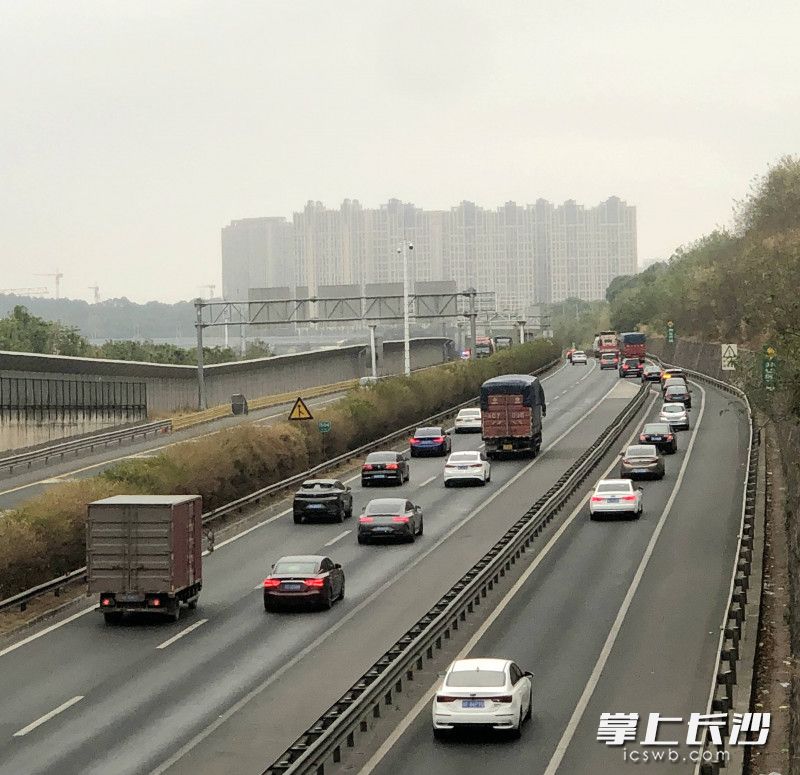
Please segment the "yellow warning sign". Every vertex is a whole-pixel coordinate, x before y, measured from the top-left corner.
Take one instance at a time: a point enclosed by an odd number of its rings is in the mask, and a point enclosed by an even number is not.
[[[298,397],[295,402],[288,418],[290,420],[310,420],[314,418],[307,406],[301,397]]]

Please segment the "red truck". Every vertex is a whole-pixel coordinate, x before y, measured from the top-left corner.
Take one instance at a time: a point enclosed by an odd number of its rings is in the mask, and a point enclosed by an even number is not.
[[[646,334],[639,332],[627,332],[621,334],[619,338],[621,354],[622,358],[638,358],[641,364],[645,361],[646,353]]]
[[[484,382],[481,388],[481,429],[487,455],[491,460],[503,453],[522,452],[537,455],[540,449],[542,440],[542,417],[546,416],[546,405],[544,392],[540,381],[534,376],[522,374],[497,376]]]
[[[99,594],[99,609],[109,624],[119,622],[125,613],[148,612],[164,615],[175,621],[179,620],[181,603],[195,609],[202,585],[202,498],[198,495],[118,495],[88,504],[86,544],[87,548],[87,572],[89,592]]]
[[[599,358],[603,352],[618,351],[619,347],[618,335],[616,331],[607,330],[609,331],[601,331],[595,335],[593,346],[595,358]]]

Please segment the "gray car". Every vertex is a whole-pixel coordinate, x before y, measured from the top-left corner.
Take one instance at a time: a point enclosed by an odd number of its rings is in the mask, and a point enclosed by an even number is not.
[[[636,479],[641,478],[651,478],[662,479],[665,474],[664,459],[658,453],[656,446],[652,444],[630,445],[623,454],[620,469],[620,478]]]
[[[359,518],[357,538],[359,544],[364,544],[375,539],[399,539],[409,542],[414,542],[416,536],[423,536],[423,513],[422,508],[403,498],[382,498],[371,500],[367,505]]]

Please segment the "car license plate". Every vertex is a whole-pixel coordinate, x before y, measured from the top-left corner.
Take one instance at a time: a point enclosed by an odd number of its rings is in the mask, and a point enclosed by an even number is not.
[[[144,602],[144,595],[140,594],[132,593],[134,594],[118,594],[115,598],[117,602]]]
[[[507,450],[509,451],[513,449],[513,445],[509,444],[503,444],[503,450]]]
[[[322,509],[326,507],[322,504],[309,504],[308,507],[310,509]]]
[[[633,469],[634,473],[648,473],[648,469],[644,468],[637,468]]]
[[[664,437],[660,436],[653,436],[649,439],[652,441],[662,441]]]
[[[468,470],[466,465],[462,466],[460,465],[456,468],[460,471]]]
[[[381,473],[379,474],[373,474],[374,478],[384,478],[385,475]]]
[[[281,588],[286,591],[298,591],[302,589],[303,585],[299,583],[284,583]]]
[[[392,527],[376,527],[372,529],[377,532],[383,532],[383,533],[392,531]]]
[[[608,503],[618,503],[619,501],[619,499],[614,497],[610,497],[606,499]]]
[[[467,699],[462,701],[462,708],[484,708],[485,704],[483,699]]]

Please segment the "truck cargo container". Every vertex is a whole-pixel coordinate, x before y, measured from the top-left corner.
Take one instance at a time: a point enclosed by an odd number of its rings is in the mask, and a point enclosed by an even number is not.
[[[641,364],[645,361],[646,353],[646,335],[641,332],[627,332],[621,334],[619,338],[622,358],[638,358]]]
[[[619,350],[619,345],[618,332],[608,330],[606,331],[601,331],[596,335],[593,343],[594,353],[595,357],[599,358],[603,352],[615,351]]]
[[[99,594],[99,608],[108,624],[119,621],[126,612],[153,612],[178,621],[182,602],[195,609],[202,585],[202,498],[198,495],[118,495],[88,504],[86,545],[87,549],[87,572],[89,592]]]
[[[527,453],[535,456],[540,450],[542,439],[542,417],[546,415],[546,405],[544,392],[541,383],[536,377],[523,374],[497,376],[484,382],[481,388],[481,429],[487,456],[492,459],[503,453]]]

